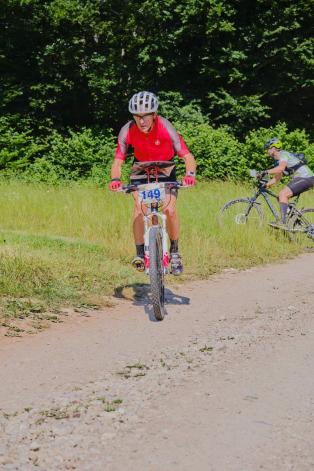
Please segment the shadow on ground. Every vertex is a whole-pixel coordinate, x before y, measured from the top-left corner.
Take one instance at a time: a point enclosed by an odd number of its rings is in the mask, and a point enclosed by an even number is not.
[[[126,285],[115,288],[114,293],[114,297],[121,299],[132,301],[133,305],[138,306],[142,306],[145,312],[149,318],[152,322],[157,322],[155,318],[151,301],[150,285],[146,284],[134,283],[135,284]],[[165,288],[165,301],[166,307],[170,305],[186,305],[190,304],[190,298],[175,293],[168,288]]]

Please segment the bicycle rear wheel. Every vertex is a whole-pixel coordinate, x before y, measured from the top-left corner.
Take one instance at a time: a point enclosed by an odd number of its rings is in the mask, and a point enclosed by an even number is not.
[[[299,211],[299,214],[294,215],[288,222],[288,226],[291,231],[290,234],[291,238],[295,241],[302,240],[306,235],[314,244],[314,208],[306,208]]]
[[[219,224],[222,226],[230,226],[235,225],[239,226],[244,225],[252,227],[262,227],[264,220],[264,215],[262,209],[260,205],[245,198],[240,198],[231,200],[224,205],[221,210],[219,216]]]
[[[149,237],[149,246],[150,264],[149,269],[151,289],[151,294],[154,313],[156,319],[160,321],[164,319],[165,312],[164,303],[164,278],[163,261],[162,238],[161,231],[159,226],[153,227],[152,226],[150,230]]]

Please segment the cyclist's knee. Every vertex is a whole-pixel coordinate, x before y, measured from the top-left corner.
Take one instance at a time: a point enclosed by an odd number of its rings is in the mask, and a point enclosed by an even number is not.
[[[285,187],[280,191],[278,197],[279,195],[279,201],[284,200],[291,197],[293,194],[289,187]]]
[[[143,217],[141,206],[139,204],[135,204],[134,206],[134,210],[133,215],[134,213],[134,219],[141,218],[139,217]]]
[[[172,218],[176,216],[176,208],[174,207],[169,207],[164,210],[164,214],[168,217],[166,218]]]

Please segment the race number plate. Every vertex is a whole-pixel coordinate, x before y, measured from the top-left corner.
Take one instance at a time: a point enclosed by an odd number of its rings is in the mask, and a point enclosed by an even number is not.
[[[156,184],[152,183],[154,184],[141,185],[141,189],[139,191],[139,198],[140,200],[143,204],[148,205],[154,203],[158,203],[162,202],[165,198],[165,189],[163,185],[161,184]]]

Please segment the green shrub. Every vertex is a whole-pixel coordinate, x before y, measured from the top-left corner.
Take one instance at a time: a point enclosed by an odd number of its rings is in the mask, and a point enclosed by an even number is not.
[[[196,158],[197,164],[197,172],[200,177],[205,180],[235,178],[243,177],[246,173],[246,165],[242,149],[243,145],[224,127],[216,129],[207,124],[201,124],[197,125],[190,123],[185,125],[181,123],[176,123],[176,127],[183,136],[187,145]],[[179,160],[179,169],[182,169],[183,163]]]
[[[303,152],[306,157],[308,165],[314,170],[314,143],[310,143],[309,137],[305,130],[296,129],[285,136],[286,142],[285,140],[287,150],[290,150],[294,152]]]
[[[26,167],[42,152],[46,145],[39,143],[32,134],[31,130],[26,128],[23,130],[18,130],[10,124],[10,120],[6,117],[0,117],[0,169],[4,169],[8,168],[14,170],[22,169]]]
[[[50,162],[44,158],[39,158],[24,171],[19,177],[25,181],[45,182],[50,184],[54,184],[68,179],[67,173],[61,165],[56,165]]]
[[[55,132],[49,137],[49,148],[44,157],[38,159],[25,170],[24,177],[29,180],[42,181],[52,183],[68,180],[90,179],[98,183],[108,180],[116,143],[115,139],[110,130],[105,134],[98,133],[90,129],[83,128],[80,132],[75,132],[70,130],[68,136],[64,136],[59,133]]]
[[[102,134],[98,134],[89,129],[84,128],[79,132],[70,131],[68,137],[64,137],[59,134],[55,133],[51,141],[51,147],[44,159],[57,168],[61,167],[67,176],[72,179],[76,179],[89,176],[92,169],[95,165],[104,167],[104,173],[111,164],[115,147],[115,139],[109,130],[106,135]]]
[[[292,152],[304,152],[307,158],[309,165],[314,169],[314,144],[309,143],[309,138],[305,131],[296,129],[296,130],[289,132],[286,123],[278,123],[277,125],[271,128],[261,128],[252,131],[246,136],[243,148],[243,153],[246,163],[246,167],[260,170],[267,168],[272,167],[274,162],[272,158],[265,152],[263,147],[265,142],[272,137],[277,137],[281,139],[283,143],[283,148]]]
[[[66,181],[83,180],[102,186],[110,180],[110,170],[118,137],[110,129],[105,132],[84,128],[79,131],[70,130],[66,136],[54,131],[40,138],[33,135],[27,124],[18,128],[10,123],[9,118],[0,118],[0,164],[1,176],[5,178],[18,178],[29,181],[41,181],[53,184]],[[272,167],[274,162],[263,149],[265,141],[277,135],[283,142],[284,148],[293,152],[304,152],[311,168],[314,169],[314,145],[305,131],[298,129],[289,132],[286,123],[279,123],[271,128],[259,128],[248,133],[242,143],[224,126],[214,128],[205,122],[205,118],[195,103],[176,109],[174,125],[183,137],[191,151],[196,156],[198,178],[204,180],[244,179],[248,177],[248,169],[254,168],[259,170]],[[127,183],[133,158],[129,155],[123,168],[122,178]],[[178,176],[184,174],[185,168],[183,160],[178,157]],[[174,95],[173,100],[180,102],[180,96]],[[170,110],[170,105],[164,109]]]
[[[182,95],[178,92],[160,92],[158,96],[160,100],[160,114],[172,122],[180,123],[185,124],[190,123],[195,125],[199,124],[203,124],[207,122],[208,118],[202,113],[201,108],[198,102],[194,100],[184,106],[184,99]]]
[[[209,111],[209,115],[215,120],[216,125],[227,124],[228,126],[236,136],[243,136],[247,130],[268,118],[270,107],[262,103],[262,95],[248,95],[241,94],[240,96],[232,95],[223,89],[219,89],[216,93],[208,93],[209,103],[208,107]]]

